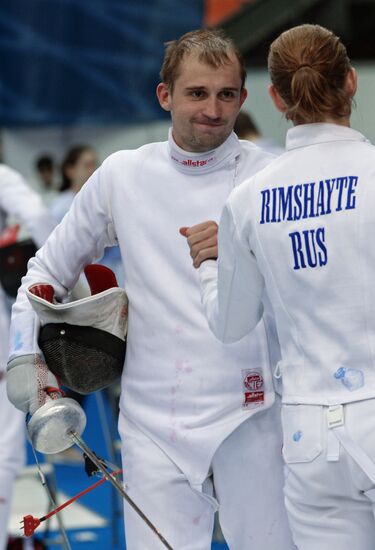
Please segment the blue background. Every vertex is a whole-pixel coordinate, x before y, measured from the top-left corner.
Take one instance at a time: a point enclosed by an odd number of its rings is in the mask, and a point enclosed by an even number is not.
[[[203,0],[77,0],[1,0],[0,15],[0,125],[4,126],[130,123],[146,122],[162,118],[163,114],[155,97],[155,87],[159,80],[159,72],[164,50],[163,43],[177,38],[185,32],[202,26]]]

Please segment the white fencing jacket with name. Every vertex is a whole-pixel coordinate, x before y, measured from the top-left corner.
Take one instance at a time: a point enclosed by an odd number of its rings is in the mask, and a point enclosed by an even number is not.
[[[375,248],[372,241],[375,231],[375,148],[358,132],[347,127],[326,123],[296,126],[287,132],[287,152],[235,190],[227,201],[219,228],[219,265],[212,261],[205,262],[200,269],[203,300],[212,330],[224,341],[233,342],[242,337],[258,322],[262,312],[262,296],[265,287],[273,308],[280,342],[282,359],[279,366],[283,381],[283,399],[285,403],[329,404],[344,403],[375,397]]]
[[[210,332],[200,300],[198,272],[193,269],[186,241],[179,233],[179,227],[193,225],[209,219],[218,221],[227,196],[236,184],[267,165],[274,158],[248,142],[241,142],[232,134],[218,150],[203,154],[186,153],[174,144],[171,134],[168,142],[148,144],[136,150],[120,151],[110,156],[87,182],[77,195],[69,212],[31,263],[16,304],[13,309],[11,348],[11,357],[37,351],[34,316],[25,294],[25,288],[36,282],[46,282],[54,285],[57,298],[62,298],[75,283],[83,267],[101,255],[105,246],[119,244],[124,266],[126,291],[129,301],[127,351],[122,380],[121,411],[162,447],[186,474],[192,484],[201,484],[207,473],[212,455],[222,440],[250,415],[271,405],[274,399],[267,335],[263,321],[251,335],[234,345],[223,345]],[[251,387],[262,383],[259,374],[263,379],[264,399]]]

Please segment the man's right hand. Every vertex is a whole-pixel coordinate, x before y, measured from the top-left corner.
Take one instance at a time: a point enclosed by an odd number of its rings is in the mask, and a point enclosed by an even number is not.
[[[44,404],[49,399],[56,399],[62,396],[56,378],[39,355],[35,354],[30,354],[17,357],[11,360],[7,366],[7,394],[10,401],[16,408],[26,413],[32,414]]]
[[[189,227],[181,227],[179,231],[181,235],[187,238],[187,241],[190,248],[190,254],[193,260],[193,267],[198,268],[202,262],[208,259],[217,259],[218,253],[218,243],[217,239],[218,227],[217,223],[213,221],[205,221],[205,222]]]

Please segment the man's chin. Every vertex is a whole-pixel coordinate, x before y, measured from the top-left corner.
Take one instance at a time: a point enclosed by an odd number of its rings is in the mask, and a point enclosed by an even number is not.
[[[195,142],[194,144],[197,152],[206,152],[217,148],[224,143],[224,142],[228,137],[230,133],[221,133],[207,132],[203,132],[196,136]]]

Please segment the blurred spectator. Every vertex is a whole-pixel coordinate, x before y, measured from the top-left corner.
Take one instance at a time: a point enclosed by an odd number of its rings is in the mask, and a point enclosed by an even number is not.
[[[41,182],[45,190],[49,190],[53,188],[54,178],[54,162],[52,157],[48,155],[43,155],[38,157],[36,161],[35,166]]]
[[[247,140],[252,142],[262,149],[275,155],[279,155],[283,153],[284,149],[276,143],[276,141],[271,138],[267,138],[263,137],[254,121],[248,112],[240,111],[237,117],[234,127],[234,131],[237,135],[239,139]]]
[[[60,193],[51,206],[51,212],[55,219],[59,223],[69,209],[72,202],[75,196],[79,191],[87,180],[93,173],[97,167],[98,161],[95,150],[90,145],[77,145],[68,150],[64,158],[61,166],[62,178],[62,183],[60,189]]]
[[[35,168],[38,178],[38,183],[42,197],[44,201],[49,206],[56,197],[57,192],[54,185],[55,181],[55,163],[53,157],[48,154],[43,154],[36,159],[35,164]]]
[[[7,166],[0,164],[0,241],[2,248],[2,257],[0,279],[0,550],[5,550],[7,539],[7,526],[10,512],[11,498],[14,482],[24,462],[25,428],[25,418],[23,413],[18,410],[9,402],[6,392],[5,375],[8,355],[9,323],[10,319],[8,303],[2,281],[8,281],[7,265],[10,266],[12,276],[16,274],[14,268],[19,264],[21,250],[9,257],[9,261],[5,261],[5,255],[12,238],[17,236],[19,229],[4,231],[11,217],[17,220],[27,231],[35,243],[37,247],[42,245],[55,225],[42,202],[41,198],[36,192],[31,190],[20,174]],[[19,273],[19,283],[23,273]]]

